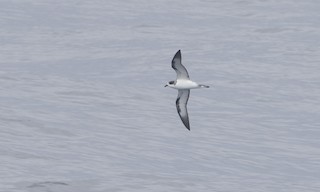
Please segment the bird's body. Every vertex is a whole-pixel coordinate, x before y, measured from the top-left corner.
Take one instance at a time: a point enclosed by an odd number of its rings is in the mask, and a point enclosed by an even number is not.
[[[199,85],[199,84],[188,79],[179,79],[175,81],[175,84],[171,85],[167,85],[170,87],[176,89],[196,89],[204,87],[205,87],[209,88],[205,85]]]
[[[189,119],[187,109],[187,104],[189,97],[190,93],[190,89],[205,88],[209,88],[209,86],[199,84],[190,80],[189,75],[185,67],[182,65],[181,60],[181,51],[179,50],[175,55],[172,61],[172,68],[176,71],[177,75],[177,79],[174,81],[170,81],[164,86],[166,87],[170,87],[178,90],[178,96],[176,102],[176,107],[179,115],[183,123],[186,127],[189,131],[190,129]]]

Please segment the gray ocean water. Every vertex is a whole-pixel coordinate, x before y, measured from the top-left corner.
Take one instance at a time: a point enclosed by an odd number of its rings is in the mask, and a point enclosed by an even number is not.
[[[220,1],[198,0],[171,1],[165,0],[86,1],[82,0],[0,0],[0,192],[64,192],[173,191],[192,192],[196,191],[239,192],[320,192],[320,2],[315,0],[262,0],[258,1],[240,0]],[[175,101],[178,91],[162,87],[170,80],[174,80],[176,75],[170,63],[174,53],[181,48],[183,63],[194,81],[210,85],[210,89],[192,90],[188,105],[191,127],[191,131],[185,129],[176,112]]]

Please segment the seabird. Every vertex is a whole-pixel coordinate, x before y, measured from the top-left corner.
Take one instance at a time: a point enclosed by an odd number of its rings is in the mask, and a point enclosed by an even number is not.
[[[190,131],[190,127],[187,109],[187,104],[189,97],[190,93],[190,89],[205,88],[209,88],[209,86],[205,85],[199,84],[190,80],[188,72],[181,62],[181,51],[179,50],[175,55],[173,58],[172,63],[172,68],[176,71],[177,75],[177,77],[175,81],[170,81],[164,86],[166,87],[170,87],[178,90],[178,96],[176,101],[176,105],[177,111],[182,121],[186,128]]]

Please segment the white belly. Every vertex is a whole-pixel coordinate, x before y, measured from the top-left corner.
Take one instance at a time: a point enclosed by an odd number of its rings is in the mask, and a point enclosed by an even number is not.
[[[192,89],[199,88],[199,85],[196,83],[190,80],[177,80],[177,81],[174,88],[177,89]]]

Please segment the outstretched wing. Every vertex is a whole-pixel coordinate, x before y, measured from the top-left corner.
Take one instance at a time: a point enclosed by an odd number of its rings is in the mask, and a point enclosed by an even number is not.
[[[188,119],[187,104],[189,98],[190,92],[189,88],[184,90],[178,90],[178,96],[176,101],[176,105],[177,111],[183,123],[186,127],[189,131],[190,130],[189,117]]]
[[[189,76],[187,71],[186,68],[182,65],[181,60],[181,51],[179,50],[175,55],[173,58],[172,63],[172,68],[176,71],[177,75],[177,79],[189,79]]]

